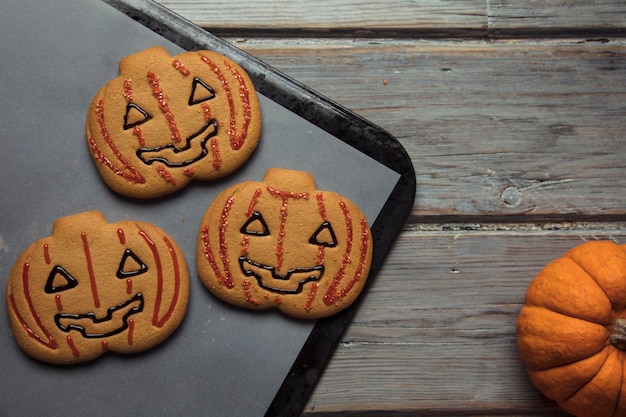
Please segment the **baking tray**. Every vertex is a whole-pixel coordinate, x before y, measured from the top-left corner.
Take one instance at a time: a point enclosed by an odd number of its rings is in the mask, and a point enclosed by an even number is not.
[[[256,312],[239,309],[216,300],[200,285],[195,268],[195,238],[202,214],[215,195],[224,188],[244,180],[260,180],[268,167],[308,170],[315,175],[318,188],[336,191],[350,198],[362,208],[372,226],[374,253],[369,280],[361,299],[366,293],[412,206],[415,196],[415,174],[410,160],[399,142],[385,131],[151,1],[87,0],[83,1],[5,0],[0,18],[1,53],[0,70],[0,138],[2,142],[0,196],[0,285],[4,286],[14,260],[31,242],[49,235],[55,218],[93,209],[101,210],[110,222],[128,219],[152,222],[173,236],[182,248],[190,271],[191,289],[189,309],[181,327],[161,345],[142,354],[127,356],[111,354],[81,366],[63,367],[45,365],[26,356],[14,342],[7,319],[0,320],[0,356],[2,360],[0,415],[26,416],[55,415],[72,416],[179,415],[192,416],[299,416],[346,326],[350,323],[359,303],[330,318],[313,321],[292,320],[276,311]],[[210,184],[195,183],[173,196],[149,202],[132,201],[111,193],[100,179],[88,155],[84,137],[86,109],[93,95],[104,83],[117,76],[117,62],[125,56],[154,45],[162,45],[172,54],[195,49],[211,49],[230,57],[247,70],[261,96],[263,131],[259,147],[246,166],[227,178]]]

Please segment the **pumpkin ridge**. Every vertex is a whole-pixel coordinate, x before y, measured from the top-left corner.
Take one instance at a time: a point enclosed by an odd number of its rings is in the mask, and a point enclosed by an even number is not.
[[[608,325],[600,320],[594,320],[587,318],[582,318],[572,314],[568,314],[567,312],[559,310],[555,310],[554,308],[543,305],[537,302],[533,302],[532,300],[528,300],[525,304],[531,306],[547,310],[566,317],[574,319],[586,321],[595,324],[606,327],[610,332],[610,329],[613,324],[613,319]],[[626,333],[626,319],[624,319],[625,323],[625,335]],[[626,344],[626,336],[625,338],[625,346]]]
[[[608,361],[611,354],[612,353],[608,353],[602,364],[598,367],[598,371],[593,375],[591,377],[588,381],[583,384],[575,391],[569,396],[566,398],[560,401],[560,402],[564,402],[573,397],[581,390],[591,382],[596,376],[599,371],[605,366],[607,361]],[[604,347],[593,355],[597,354],[607,347],[608,346],[604,346]],[[574,361],[570,363],[578,362],[579,361]]]
[[[621,414],[619,412],[620,408],[620,400],[622,396],[623,390],[620,390],[617,397],[616,405],[611,414],[611,416],[617,416]],[[624,366],[623,357],[621,362],[622,364],[621,380],[619,385],[623,387],[624,381]],[[620,353],[621,355],[621,352],[617,352]]]
[[[581,361],[592,357],[593,356],[598,354],[608,347],[611,347],[609,342],[605,345],[601,346],[598,350],[591,353],[584,357],[574,359],[568,362],[557,365],[557,367],[560,367],[574,364]],[[555,367],[551,365],[546,367],[537,367],[527,366],[528,369],[534,371],[544,371]],[[598,369],[601,369],[607,359],[603,363]],[[581,388],[584,386],[582,384]]]
[[[603,287],[590,272],[586,269],[578,262],[572,257],[570,256],[567,253],[562,257],[570,259],[573,262],[585,272],[596,284],[602,291],[607,298],[611,304],[612,307],[613,305],[613,301],[609,295]]]

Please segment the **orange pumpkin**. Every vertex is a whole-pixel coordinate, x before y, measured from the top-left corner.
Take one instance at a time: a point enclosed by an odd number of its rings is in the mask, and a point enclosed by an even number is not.
[[[567,411],[579,417],[614,417],[626,415],[626,293],[626,245],[620,245],[607,241],[590,241],[572,249],[546,266],[529,285],[517,323],[518,343],[520,354],[532,382],[543,394],[554,400]]]
[[[257,146],[261,128],[260,104],[251,80],[241,67],[220,54],[210,51],[190,51],[171,57],[163,47],[152,47],[122,59],[119,64],[120,75],[103,86],[95,95],[88,111],[86,133],[88,146],[99,173],[110,188],[123,195],[139,198],[157,197],[178,191],[193,180],[209,181],[229,174],[245,163]]]
[[[131,353],[145,350],[163,341],[178,327],[186,311],[189,288],[188,274],[182,252],[173,240],[160,229],[150,224],[130,221],[109,224],[100,212],[86,212],[58,219],[54,222],[52,235],[34,242],[18,258],[11,272],[7,287],[7,305],[10,320],[17,343],[30,355],[42,361],[61,364],[83,362],[94,359],[108,351]]]
[[[305,172],[272,168],[267,171],[263,180],[259,182],[250,181],[238,184],[224,190],[208,208],[202,221],[198,237],[197,263],[200,277],[207,288],[217,296],[235,305],[252,309],[276,308],[286,314],[301,318],[317,318],[331,315],[348,307],[357,297],[365,284],[369,271],[373,249],[371,231],[363,213],[352,201],[334,192],[317,190],[313,175]]]

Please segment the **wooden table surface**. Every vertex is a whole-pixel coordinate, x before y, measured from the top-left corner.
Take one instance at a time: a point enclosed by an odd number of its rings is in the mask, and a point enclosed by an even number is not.
[[[566,415],[534,389],[526,376],[516,348],[515,323],[528,283],[546,263],[587,239],[608,239],[626,244],[626,3],[622,0],[567,0],[539,2],[532,0],[369,0],[314,1],[310,0],[158,0],[161,4],[389,131],[407,149],[417,173],[417,193],[411,215],[337,349],[305,409],[304,416],[542,415]]]

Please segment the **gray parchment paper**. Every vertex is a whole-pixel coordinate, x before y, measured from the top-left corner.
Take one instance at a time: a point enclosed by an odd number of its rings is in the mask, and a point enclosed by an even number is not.
[[[0,311],[0,416],[216,416],[263,416],[315,323],[292,320],[275,311],[256,313],[231,307],[214,299],[200,284],[195,267],[196,234],[203,212],[220,190],[243,180],[260,180],[268,167],[280,167],[313,172],[319,189],[338,191],[359,204],[372,223],[398,180],[399,175],[262,96],[263,133],[259,147],[247,165],[227,179],[211,184],[196,183],[174,196],[147,203],[120,198],[105,187],[90,159],[84,139],[86,110],[96,90],[118,74],[117,63],[122,57],[154,45],[163,45],[172,55],[182,50],[99,0],[4,0],[0,15],[0,284],[3,289],[14,260],[31,243],[50,234],[54,219],[87,210],[100,210],[110,222],[128,219],[152,222],[170,234],[182,248],[190,271],[191,289],[189,309],[181,327],[165,343],[145,353],[126,357],[110,353],[86,365],[67,367],[47,366],[25,356],[12,337],[3,296]]]

